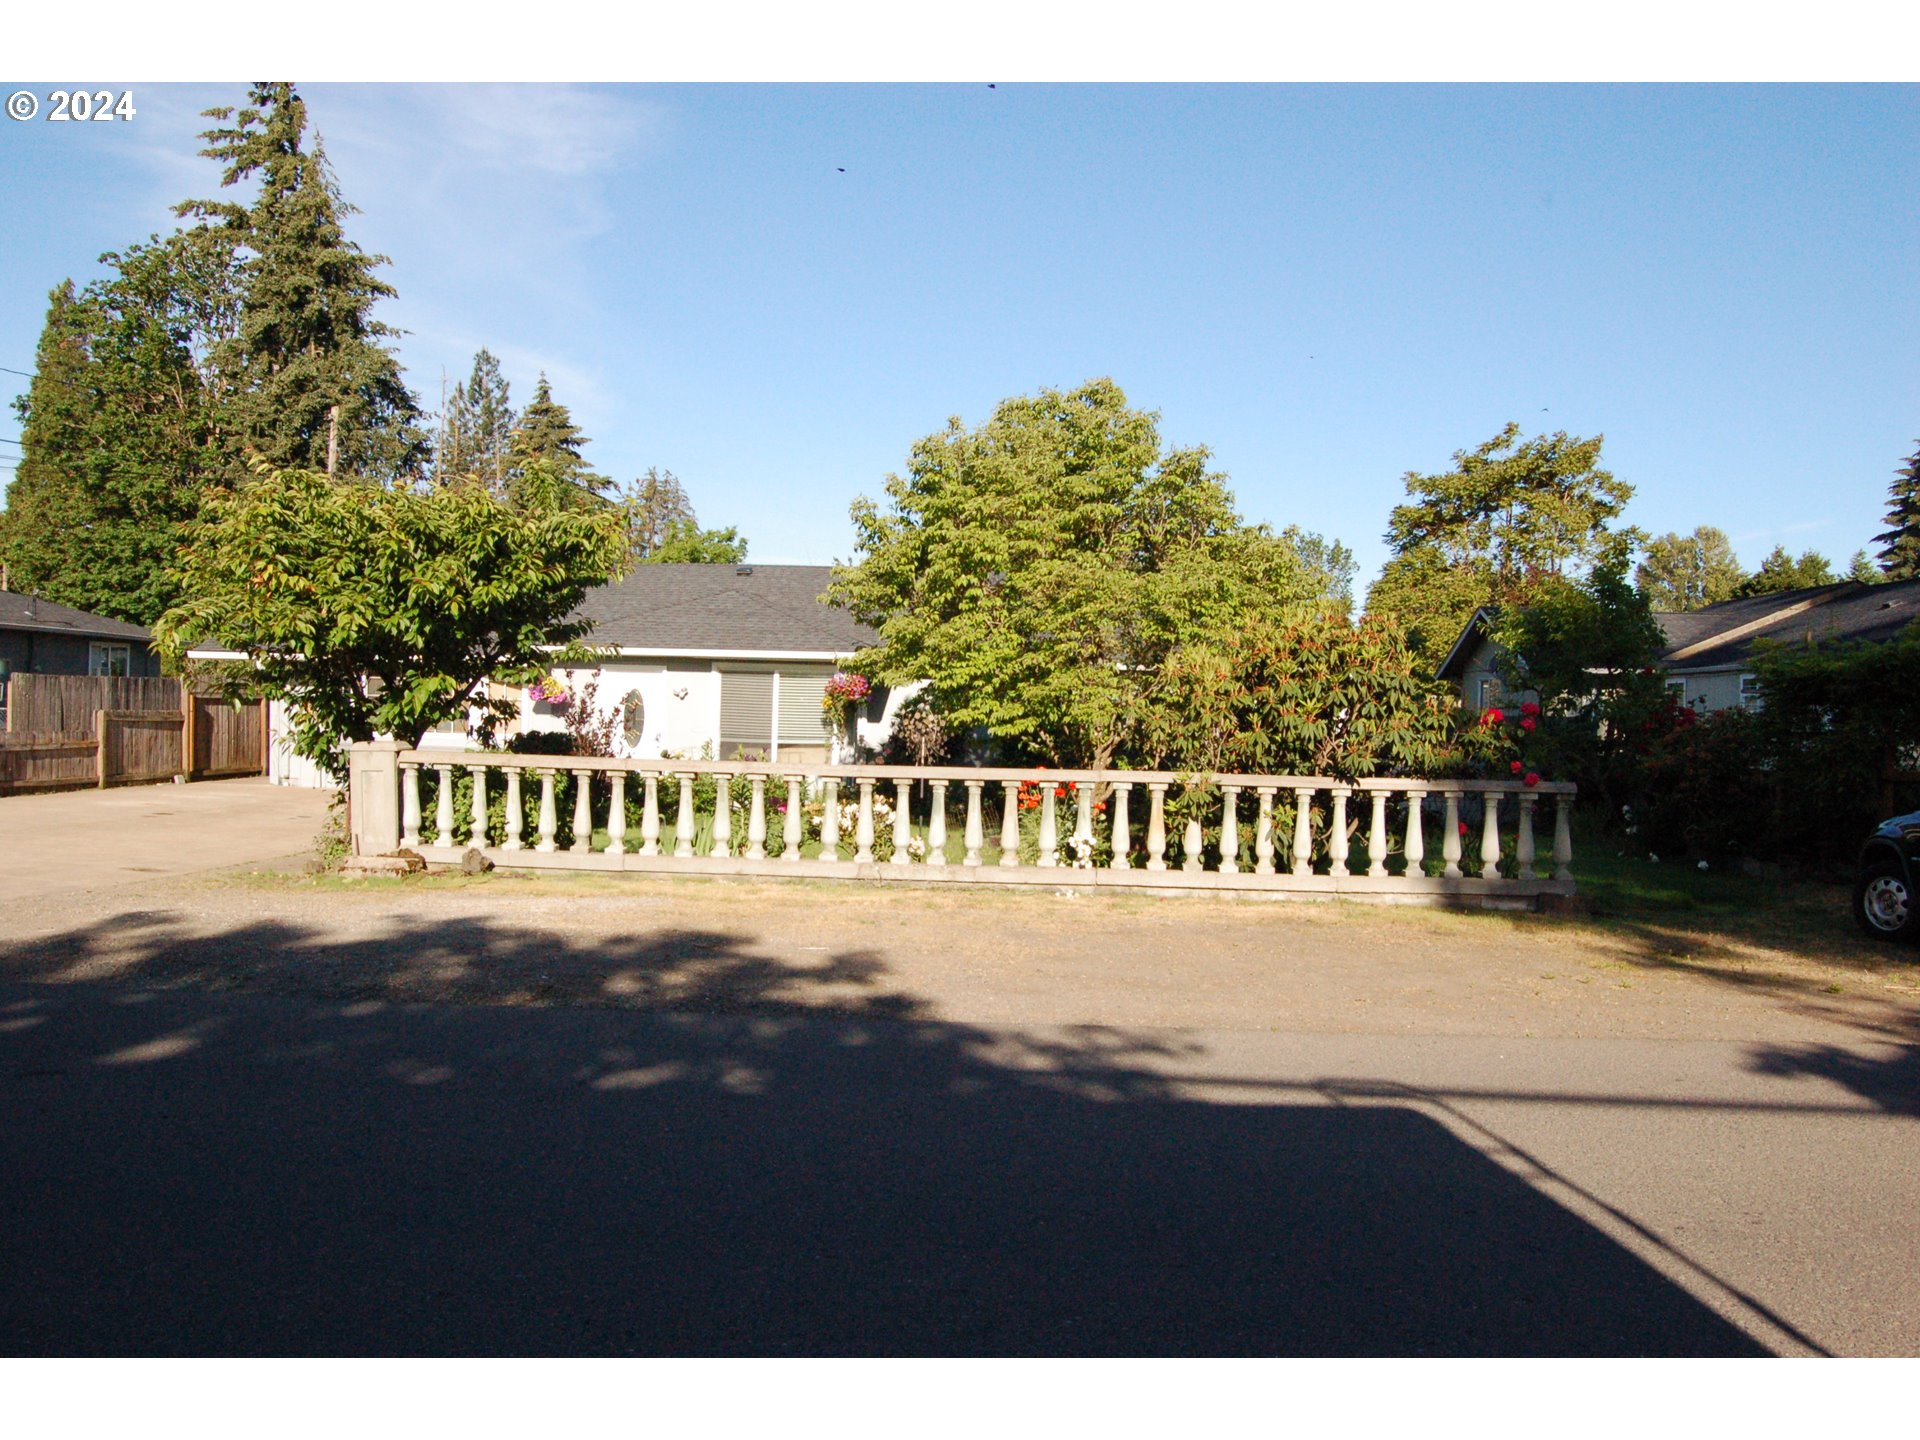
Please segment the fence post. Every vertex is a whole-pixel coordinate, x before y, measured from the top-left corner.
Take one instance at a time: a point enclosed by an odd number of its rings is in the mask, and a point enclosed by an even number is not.
[[[410,747],[399,741],[354,742],[349,749],[349,794],[352,853],[359,855],[385,855],[400,847],[400,819],[398,754]]]
[[[197,709],[196,697],[190,688],[182,682],[182,732],[181,745],[182,753],[181,770],[183,783],[191,782],[193,778],[194,755]]]
[[[106,788],[108,769],[107,753],[108,749],[108,712],[104,709],[95,711],[96,765],[97,788]]]

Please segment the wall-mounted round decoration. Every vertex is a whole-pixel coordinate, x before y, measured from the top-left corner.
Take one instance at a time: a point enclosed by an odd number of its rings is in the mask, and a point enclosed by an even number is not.
[[[645,713],[643,696],[638,689],[632,689],[624,696],[621,705],[624,738],[629,747],[638,746],[644,733]]]

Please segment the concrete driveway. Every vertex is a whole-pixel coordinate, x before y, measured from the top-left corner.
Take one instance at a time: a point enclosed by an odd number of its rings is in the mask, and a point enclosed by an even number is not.
[[[261,778],[0,797],[0,908],[17,915],[43,897],[78,891],[113,889],[161,877],[280,859],[311,850],[326,812],[329,792],[271,785]]]

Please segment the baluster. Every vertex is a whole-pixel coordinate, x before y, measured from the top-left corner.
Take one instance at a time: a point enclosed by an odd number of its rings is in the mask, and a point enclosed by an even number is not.
[[[1165,812],[1165,793],[1168,787],[1166,782],[1147,782],[1150,799],[1150,810],[1146,841],[1147,856],[1145,868],[1150,871],[1163,871],[1167,868],[1165,858],[1166,841]]]
[[[436,800],[436,844],[451,847],[456,844],[454,833],[455,815],[453,774],[454,768],[450,763],[436,766],[438,772],[439,784]]]
[[[912,863],[908,845],[912,839],[910,808],[912,780],[897,777],[894,783],[895,805],[893,824],[893,852],[889,863],[898,866],[906,866]]]
[[[1275,874],[1274,799],[1277,787],[1263,786],[1257,788],[1258,806],[1255,848],[1255,873],[1261,875]]]
[[[637,853],[644,857],[658,856],[661,852],[660,841],[661,828],[658,790],[660,776],[651,772],[644,775],[643,812],[641,826],[641,843]]]
[[[1017,867],[1019,863],[1018,851],[1019,847],[1018,796],[1019,781],[1003,781],[1004,797],[1004,807],[1000,841],[1001,853],[998,864],[1002,867]]]
[[[485,848],[489,843],[488,827],[489,821],[486,793],[487,785],[487,771],[485,766],[469,766],[473,782],[470,806],[470,847]]]
[[[1564,792],[1556,795],[1555,834],[1553,856],[1555,865],[1554,876],[1556,880],[1572,880],[1571,863],[1573,855],[1570,825],[1572,797]]]
[[[1204,836],[1198,814],[1192,814],[1184,823],[1182,835],[1182,861],[1181,868],[1183,872],[1199,872],[1203,867]]]
[[[860,777],[857,782],[859,789],[858,809],[855,834],[856,850],[854,860],[855,864],[870,864],[875,861],[872,846],[874,836],[873,819],[873,780],[869,777]]]
[[[1406,864],[1404,874],[1411,879],[1423,876],[1424,860],[1423,792],[1411,791],[1407,795],[1408,809],[1405,836],[1405,852]]]
[[[1519,796],[1520,809],[1516,845],[1516,879],[1531,880],[1538,878],[1533,864],[1536,857],[1534,827],[1534,808],[1538,797],[1529,791]]]
[[[674,853],[676,858],[689,859],[695,857],[695,844],[696,824],[694,796],[694,775],[684,772],[678,775],[679,787],[679,801],[675,835],[676,841]]]
[[[1237,803],[1240,786],[1222,785],[1223,811],[1220,847],[1221,860],[1219,868],[1221,874],[1239,874],[1238,855],[1239,838],[1238,831]]]
[[[1483,822],[1480,851],[1482,860],[1481,874],[1483,879],[1492,880],[1499,878],[1500,841],[1498,826],[1499,792],[1489,791],[1483,794]]]
[[[521,837],[522,823],[522,769],[516,766],[506,769],[505,832],[502,849],[516,851],[524,848]]]
[[[766,821],[765,808],[765,776],[756,774],[749,777],[750,793],[747,843],[745,858],[752,860],[765,860]]]
[[[965,855],[963,861],[964,866],[978,868],[983,862],[984,832],[982,810],[983,806],[982,795],[984,782],[977,780],[967,780],[967,809],[964,828]]]
[[[802,776],[791,775],[787,778],[787,797],[783,829],[784,849],[781,857],[782,861],[797,862],[801,857],[801,848],[803,839]]]
[[[822,847],[819,859],[835,864],[839,861],[839,832],[838,777],[826,777],[823,781],[823,808],[821,824]]]
[[[1037,865],[1044,868],[1052,868],[1057,866],[1056,844],[1055,787],[1052,782],[1041,784],[1041,806],[1038,837]]]
[[[576,769],[571,772],[575,782],[576,790],[573,820],[573,838],[569,848],[570,852],[583,854],[591,852],[592,835],[591,794],[593,774],[592,770]]]
[[[933,866],[945,866],[947,862],[946,847],[946,795],[948,782],[943,779],[933,779],[931,783],[932,796],[927,843],[926,863]]]
[[[1444,810],[1442,854],[1444,861],[1443,875],[1448,878],[1460,878],[1463,873],[1460,862],[1462,857],[1459,811],[1460,791],[1449,790],[1444,792]]]
[[[1350,873],[1348,869],[1349,844],[1346,831],[1347,827],[1346,801],[1351,787],[1331,786],[1332,808],[1329,832],[1329,873],[1335,876],[1344,876]]]
[[[1073,834],[1073,865],[1080,866],[1083,856],[1090,868],[1093,849],[1092,803],[1094,786],[1092,782],[1076,781],[1075,788],[1077,807],[1075,828]]]
[[[557,829],[557,819],[555,807],[555,771],[544,769],[538,772],[541,783],[541,797],[538,815],[538,842],[535,848],[537,852],[552,852],[556,849],[555,836]]]
[[[733,776],[727,773],[717,773],[715,777],[715,797],[711,844],[709,854],[710,858],[728,858],[731,854],[731,784]]]
[[[1295,802],[1291,874],[1312,875],[1312,844],[1311,827],[1312,805],[1315,789],[1309,788],[1293,787]]]
[[[1373,790],[1371,794],[1372,807],[1369,834],[1369,876],[1383,877],[1388,874],[1387,862],[1388,838],[1386,809],[1388,794],[1385,790]]]
[[[1130,839],[1128,806],[1131,782],[1113,782],[1113,815],[1111,837],[1111,854],[1109,868],[1115,870],[1125,870],[1130,868]]]
[[[420,803],[418,791],[418,766],[414,764],[404,764],[400,766],[402,783],[402,829],[401,844],[403,848],[415,849],[422,843],[419,832],[420,820]]]
[[[608,772],[610,792],[607,853],[618,855],[625,854],[626,819],[624,795],[626,772],[620,768]]]

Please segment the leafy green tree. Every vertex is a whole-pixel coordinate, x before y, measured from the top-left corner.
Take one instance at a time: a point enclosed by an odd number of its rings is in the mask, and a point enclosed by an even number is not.
[[[1673,531],[1647,541],[1644,557],[1635,572],[1635,584],[1654,609],[1663,612],[1689,611],[1734,598],[1748,577],[1724,532],[1704,524],[1687,536]]]
[[[1539,581],[1580,571],[1602,553],[1610,537],[1608,526],[1624,509],[1633,488],[1600,466],[1603,437],[1580,439],[1561,432],[1521,440],[1519,425],[1510,423],[1493,439],[1471,451],[1455,452],[1453,470],[1433,475],[1407,474],[1404,478],[1410,501],[1393,509],[1386,539],[1394,554],[1367,597],[1369,614],[1397,616],[1425,661],[1439,663],[1477,607],[1521,604]]]
[[[1156,671],[1176,644],[1221,635],[1294,602],[1332,598],[1292,542],[1239,519],[1222,475],[1210,470],[1202,447],[1162,449],[1155,415],[1131,408],[1113,381],[1098,378],[1070,391],[1049,390],[1000,402],[989,421],[970,431],[956,418],[912,447],[905,475],[888,476],[885,507],[863,496],[853,507],[857,561],[837,567],[828,597],[880,631],[880,644],[858,658],[864,674],[894,683],[927,680],[936,708],[954,725],[986,727],[1000,739],[1058,763],[1108,764],[1137,738]]]
[[[565,619],[592,586],[612,578],[626,556],[625,528],[613,507],[515,509],[478,486],[447,486],[423,493],[404,488],[336,484],[314,471],[263,471],[235,490],[210,495],[203,523],[180,558],[182,598],[153,628],[161,650],[178,662],[190,645],[209,642],[245,653],[253,664],[247,678],[269,696],[291,702],[296,750],[340,774],[346,744],[387,734],[412,744],[436,723],[465,715],[473,689],[488,678],[525,684],[574,657],[588,624]],[[575,647],[554,656],[547,646]]]
[[[530,470],[539,465],[547,478],[563,487],[559,493],[578,504],[605,499],[612,482],[606,477],[593,472],[581,453],[588,440],[573,421],[566,407],[553,399],[548,380],[542,372],[531,401],[521,413],[510,435],[506,487],[507,496],[519,503],[525,491]]]
[[[318,141],[306,148],[306,107],[291,84],[253,85],[245,108],[219,107],[204,113],[221,124],[203,133],[205,157],[222,162],[224,188],[256,182],[259,190],[249,204],[212,200],[185,201],[177,213],[196,217],[239,255],[243,295],[236,336],[221,345],[214,358],[228,381],[228,416],[240,443],[274,465],[327,471],[332,452],[340,472],[389,482],[418,475],[429,450],[416,401],[405,385],[395,355],[382,343],[399,333],[372,317],[374,304],[396,292],[374,273],[386,257],[367,255],[345,237],[342,220],[356,211],[342,199]]]
[[[1889,528],[1873,538],[1881,544],[1880,567],[1888,579],[1899,580],[1920,578],[1920,447],[1898,471],[1889,491],[1889,503],[1885,521]]]
[[[218,389],[205,358],[234,311],[230,257],[179,234],[101,257],[111,270],[80,293],[69,283],[54,291],[29,393],[17,405],[24,456],[9,494],[8,561],[16,584],[78,608],[142,624],[151,623],[177,596],[168,568],[206,488],[225,466]]]
[[[747,542],[734,527],[711,530],[702,529],[690,520],[673,521],[659,546],[641,558],[641,563],[739,563],[747,558]]]
[[[484,347],[475,354],[470,377],[456,386],[449,397],[443,421],[440,449],[436,459],[436,473],[443,482],[466,476],[477,476],[498,493],[505,491],[512,432],[518,417],[511,404],[509,383],[501,372],[498,360]]]
[[[1753,575],[1740,588],[1740,595],[1746,597],[1778,593],[1833,584],[1838,580],[1829,561],[1813,550],[1804,551],[1796,560],[1782,545],[1776,545]]]
[[[1541,713],[1528,733],[1535,770],[1580,784],[1584,799],[1609,817],[1639,790],[1646,726],[1668,701],[1655,662],[1666,644],[1646,594],[1625,578],[1631,550],[1619,539],[1611,549],[1579,580],[1555,576],[1537,585],[1528,603],[1500,611],[1491,634],[1505,655],[1503,679],[1512,690],[1537,694]]]

